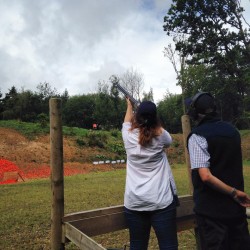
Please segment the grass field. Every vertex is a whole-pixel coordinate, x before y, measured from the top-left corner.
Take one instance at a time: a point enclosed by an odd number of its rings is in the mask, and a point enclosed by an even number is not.
[[[41,179],[17,184],[0,186],[1,197],[0,202],[0,249],[9,250],[17,250],[21,249],[34,250],[50,249],[50,224],[51,198],[50,181],[47,179]],[[108,172],[92,173],[91,174],[71,176],[64,179],[65,210],[65,214],[80,211],[123,204],[123,196],[125,180],[125,169]],[[94,237],[94,239],[105,247],[121,247],[128,242],[128,231],[124,230],[118,232]],[[183,165],[173,165],[172,167],[177,185],[180,196],[188,193],[188,179],[186,167]],[[195,249],[195,239],[192,230],[182,232],[178,234],[179,242],[179,249]],[[250,194],[250,163],[245,161],[244,172],[246,191]],[[158,249],[156,240],[152,231],[149,249],[154,250]],[[65,248],[69,250],[78,249],[72,244],[67,244]]]

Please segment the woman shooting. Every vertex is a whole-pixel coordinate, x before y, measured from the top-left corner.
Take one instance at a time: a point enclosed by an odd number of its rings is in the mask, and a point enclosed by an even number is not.
[[[156,105],[150,101],[144,101],[138,107],[135,114],[133,112],[133,105],[127,97],[127,109],[122,129],[123,140],[127,156],[126,183],[124,201],[125,213],[130,235],[130,250],[147,250],[151,227],[152,226],[157,237],[160,250],[166,249],[177,250],[178,246],[176,226],[176,201],[175,197],[177,197],[176,187],[170,166],[164,149],[170,145],[172,141],[170,134],[162,127],[157,116],[157,112]]]

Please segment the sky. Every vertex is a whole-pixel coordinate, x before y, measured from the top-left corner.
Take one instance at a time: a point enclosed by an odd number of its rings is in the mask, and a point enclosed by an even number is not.
[[[175,94],[181,93],[180,87],[176,86],[176,75],[172,65],[163,52],[165,47],[172,42],[172,38],[167,36],[163,29],[163,19],[170,7],[172,1],[167,0],[43,0],[0,0],[0,7],[1,13],[0,22],[0,90],[3,95],[14,85],[18,91],[26,90],[37,91],[38,84],[47,82],[61,94],[67,89],[70,96],[97,92],[98,81],[108,82],[110,76],[114,74],[120,76],[131,69],[143,75],[144,83],[144,91],[148,92],[152,87],[155,102],[163,99],[164,95],[168,92]],[[245,8],[244,16],[250,24],[250,0],[241,0],[241,6]]]

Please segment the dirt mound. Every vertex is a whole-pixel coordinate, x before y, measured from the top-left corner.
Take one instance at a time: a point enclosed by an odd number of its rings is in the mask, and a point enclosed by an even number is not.
[[[25,178],[49,177],[50,151],[50,139],[49,135],[44,136],[40,136],[32,140],[27,139],[27,138],[19,133],[15,130],[6,128],[0,128],[0,159],[5,159],[16,164],[23,174]],[[94,171],[106,171],[114,168],[116,166],[105,164],[93,165],[92,160],[99,154],[105,155],[102,149],[94,148],[83,148],[78,146],[73,138],[67,137],[63,139],[64,169],[65,175],[70,175],[80,173],[86,173]]]
[[[45,175],[44,177],[49,175],[49,170],[44,170],[49,169],[50,159],[50,139],[49,135],[36,137],[34,140],[30,140],[16,131],[16,130],[4,128],[0,128],[0,159],[5,159],[12,162],[18,166],[21,171],[31,178],[31,177],[36,175],[34,170],[37,172],[43,165],[44,169],[40,171]],[[125,164],[120,164],[119,166],[110,164],[102,164],[94,165],[93,161],[97,159],[99,155],[103,156],[112,157],[112,153],[105,151],[104,149],[96,148],[79,147],[77,144],[75,139],[71,137],[64,137],[63,141],[64,153],[64,163],[65,175],[68,175],[76,173],[87,173],[93,171],[107,171],[119,167],[125,167]],[[181,134],[172,135],[173,139],[173,142],[171,146],[167,151],[169,160],[171,164],[185,162],[183,139]],[[248,160],[250,159],[250,134],[249,134],[242,137],[243,159]]]

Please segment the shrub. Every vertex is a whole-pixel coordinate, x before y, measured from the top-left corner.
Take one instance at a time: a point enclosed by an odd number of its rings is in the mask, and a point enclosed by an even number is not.
[[[45,127],[47,127],[49,123],[49,116],[47,114],[43,113],[39,114],[37,117],[37,121],[43,129],[44,126]]]
[[[170,145],[176,148],[180,146],[180,143],[177,141],[173,141],[172,145]]]
[[[116,138],[121,138],[121,132],[117,129],[112,129],[110,132],[111,136],[115,137]]]
[[[77,145],[81,147],[84,146],[86,146],[86,141],[85,143],[84,139],[78,138],[76,140]]]
[[[122,142],[116,141],[117,142],[113,142],[108,144],[108,148],[110,151],[115,153],[121,156],[125,156],[126,153],[125,150],[124,146]]]
[[[94,132],[92,131],[87,134],[88,144],[91,147],[98,146],[96,147],[104,148],[107,143],[108,137],[109,136],[105,133],[101,132]]]

